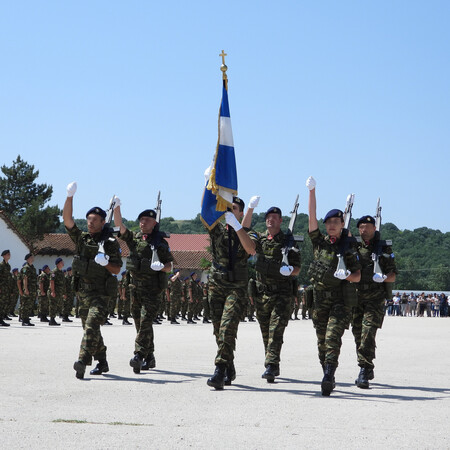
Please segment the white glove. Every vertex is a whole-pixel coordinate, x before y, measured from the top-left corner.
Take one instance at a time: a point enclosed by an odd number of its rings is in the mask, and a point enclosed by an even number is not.
[[[73,197],[77,189],[77,184],[75,181],[68,184],[66,189],[67,191],[67,197]]]
[[[306,186],[310,191],[316,187],[316,181],[311,175],[306,181]]]
[[[253,209],[257,207],[259,203],[260,197],[261,196],[252,196],[249,202],[248,207]]]
[[[374,273],[373,277],[373,281],[378,283],[382,283],[387,277],[387,276],[381,273]]]
[[[152,270],[156,271],[160,271],[164,268],[164,264],[159,261],[156,261],[152,263],[150,267],[151,267]]]
[[[235,216],[232,212],[228,211],[225,214],[225,219],[227,224],[231,226],[236,232],[243,228],[242,227],[238,220],[237,220]]]
[[[109,262],[109,256],[103,253],[99,253],[95,256],[94,260],[96,263],[102,266],[106,266]]]
[[[289,265],[282,265],[280,268],[280,274],[284,276],[290,276],[294,269],[293,266]]]
[[[334,272],[334,277],[335,277],[341,280],[345,280],[351,273],[349,270],[339,269],[340,270],[336,270],[335,274]]]
[[[116,195],[114,198],[115,202],[114,209],[116,209],[116,208],[121,206],[121,202],[120,197],[119,199]]]

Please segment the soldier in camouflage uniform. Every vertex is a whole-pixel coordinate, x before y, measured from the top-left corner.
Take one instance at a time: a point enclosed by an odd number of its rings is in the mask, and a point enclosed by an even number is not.
[[[21,286],[20,297],[22,326],[34,326],[34,324],[30,322],[30,316],[32,315],[37,293],[37,275],[36,270],[33,264],[34,260],[34,256],[29,252],[25,257],[26,262],[21,271]]]
[[[41,272],[38,277],[39,290],[38,291],[38,303],[40,322],[49,322],[49,319],[47,317],[49,313],[49,302],[47,293],[49,289],[50,283],[50,269],[48,265],[44,265]]]
[[[329,396],[335,386],[334,374],[338,364],[338,359],[342,342],[342,335],[349,326],[351,315],[351,306],[348,301],[351,297],[346,295],[347,290],[351,287],[350,283],[360,282],[361,274],[358,254],[355,248],[349,247],[344,256],[347,272],[337,270],[340,238],[344,223],[342,210],[334,209],[328,212],[324,219],[327,235],[323,235],[319,230],[316,212],[315,180],[310,176],[305,184],[309,190],[309,235],[312,242],[314,258],[309,270],[313,287],[314,298],[313,323],[316,331],[320,362],[324,372],[321,386],[322,396]]]
[[[16,317],[15,310],[19,296],[19,292],[20,276],[18,268],[14,268],[12,271],[11,290],[10,304],[9,309],[9,313],[12,317]]]
[[[382,270],[381,274],[374,273],[374,263],[372,255],[375,251],[375,244],[374,240],[376,231],[375,220],[372,216],[367,215],[360,218],[357,223],[361,241],[358,246],[362,268],[361,275],[361,281],[357,284],[358,304],[353,310],[352,325],[352,332],[354,336],[356,345],[358,366],[360,367],[360,372],[356,381],[356,385],[361,388],[369,388],[369,380],[374,379],[374,363],[376,343],[375,339],[377,331],[382,325],[384,317],[384,308],[385,300],[392,297],[391,285],[385,283],[394,283],[396,276],[396,268],[394,256],[391,246],[383,245],[379,263]]]
[[[180,278],[181,272],[176,270],[173,276],[169,279],[167,293],[167,297],[169,301],[170,307],[169,315],[171,324],[180,324],[177,320],[177,315],[180,310],[181,300],[184,295],[183,288],[183,283]]]
[[[209,287],[208,282],[204,283],[200,283],[202,297],[203,317],[203,323],[211,323],[209,319],[210,317],[210,309],[209,305],[208,296]]]
[[[68,318],[72,314],[72,310],[74,305],[74,299],[75,293],[74,295],[73,277],[72,268],[73,267],[69,266],[66,271],[65,276],[65,284],[66,296],[64,300],[63,309],[63,317],[62,322],[72,322],[72,320]]]
[[[244,229],[239,222],[243,215],[244,203],[240,198],[234,197],[231,211],[224,214],[227,225],[218,222],[209,232],[211,244],[213,262],[210,270],[209,287],[209,299],[211,318],[213,325],[213,329],[218,349],[215,361],[215,371],[213,376],[207,380],[207,384],[219,390],[223,389],[224,385],[229,385],[235,379],[236,373],[234,365],[234,353],[238,327],[244,306],[248,279],[248,271],[247,262],[249,255],[255,254],[257,238],[256,233],[248,229]]]
[[[49,326],[58,326],[61,324],[56,322],[55,318],[58,312],[61,311],[61,306],[66,296],[65,276],[62,270],[64,266],[64,261],[60,258],[56,258],[55,263],[56,267],[51,271],[50,276],[50,280],[48,292],[49,312],[50,319]]]
[[[134,357],[129,361],[134,373],[140,373],[141,369],[147,370],[155,367],[153,321],[156,317],[160,304],[162,292],[166,289],[168,275],[172,270],[172,264],[173,258],[167,242],[164,238],[165,234],[159,231],[159,225],[156,221],[156,211],[149,209],[142,211],[138,217],[140,232],[135,233],[127,229],[123,223],[119,204],[115,210],[115,223],[120,229],[120,236],[127,244],[130,251],[130,255],[127,260],[127,268],[130,272],[131,282],[135,286],[132,305],[132,313],[137,332],[135,343]]]
[[[63,210],[63,218],[66,229],[70,237],[76,245],[76,249],[72,267],[74,275],[74,287],[80,298],[79,314],[81,318],[84,332],[78,359],[73,365],[77,379],[83,379],[87,365],[92,365],[92,359],[99,361],[96,367],[90,371],[90,375],[98,375],[108,372],[109,368],[106,357],[106,350],[101,333],[100,328],[107,318],[107,310],[109,297],[112,293],[117,291],[117,280],[112,274],[119,274],[122,263],[119,242],[104,231],[106,212],[98,207],[91,208],[86,215],[88,232],[82,232],[76,225],[72,217],[73,205],[73,196],[77,189],[76,182],[67,185],[67,196]],[[99,252],[99,243],[104,241],[104,253]]]
[[[9,320],[8,315],[10,303],[11,287],[11,269],[9,261],[11,255],[9,250],[4,250],[1,254],[3,260],[0,264],[0,326],[7,327],[11,325],[5,322],[5,319]]]
[[[255,268],[257,273],[257,284],[260,294],[257,298],[256,305],[256,314],[261,330],[265,351],[264,372],[261,376],[271,384],[280,373],[280,356],[285,328],[288,324],[291,314],[291,301],[294,294],[294,278],[300,273],[300,254],[296,243],[288,254],[288,266],[283,263],[282,248],[287,245],[285,234],[281,231],[282,215],[281,210],[277,207],[271,207],[266,211],[265,218],[267,230],[263,233],[258,233],[260,247],[257,253]],[[253,209],[249,208],[244,221],[251,220]]]

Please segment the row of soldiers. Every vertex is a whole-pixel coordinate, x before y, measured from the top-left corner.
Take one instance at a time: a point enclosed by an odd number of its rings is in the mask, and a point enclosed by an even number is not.
[[[44,265],[38,274],[34,265],[34,256],[30,253],[24,256],[25,262],[20,270],[17,268],[11,269],[9,262],[11,255],[10,250],[4,250],[1,255],[3,259],[0,265],[0,326],[10,326],[6,321],[11,320],[10,316],[15,317],[15,309],[20,296],[19,311],[19,319],[23,326],[34,326],[30,319],[36,313],[41,322],[47,322],[51,326],[59,326],[55,319],[58,315],[66,322],[72,322],[69,318],[74,304],[73,276],[71,266],[63,272],[64,262],[61,257],[56,259],[54,269],[50,270],[49,265]]]

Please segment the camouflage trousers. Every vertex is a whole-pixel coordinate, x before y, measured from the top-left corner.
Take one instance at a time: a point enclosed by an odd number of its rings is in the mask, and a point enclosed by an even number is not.
[[[180,310],[181,298],[176,296],[171,296],[170,299],[171,299],[170,304],[170,308],[169,315],[171,319],[175,319],[177,315]]]
[[[79,291],[79,314],[81,319],[84,332],[80,347],[79,360],[88,365],[92,365],[92,358],[95,360],[105,360],[107,347],[104,344],[100,329],[101,325],[105,323],[108,312],[108,302],[109,296],[101,295],[91,292],[87,293]]]
[[[283,342],[284,331],[288,324],[291,314],[291,300],[292,294],[289,292],[282,292],[272,293],[264,292],[263,295],[257,297],[255,303],[256,315],[262,335],[265,351],[265,367],[269,364],[279,364],[280,360],[280,355]]]
[[[338,365],[338,360],[342,343],[342,337],[345,331],[349,326],[351,315],[351,308],[345,305],[343,296],[340,292],[330,291],[320,291],[314,290],[314,304],[312,317],[314,326],[316,331],[319,359],[322,366],[325,364]]]
[[[47,295],[43,296],[39,295],[38,300],[38,307],[39,315],[42,317],[47,317],[49,314],[49,300]]]
[[[233,361],[238,328],[243,308],[243,302],[246,296],[246,291],[244,287],[227,282],[231,286],[210,285],[209,294],[209,303],[211,320],[213,324],[213,331],[218,349],[214,364],[225,364]]]
[[[10,294],[7,290],[6,292],[0,294],[0,320],[4,318],[10,311],[9,312],[10,302]]]
[[[145,358],[154,352],[154,342],[153,321],[157,316],[160,305],[161,299],[159,294],[154,292],[143,289],[136,289],[133,296],[131,306],[131,311],[137,333],[135,341],[135,349],[134,354],[139,353],[143,359]]]
[[[60,312],[61,314],[61,306],[63,302],[64,301],[62,296],[57,295],[54,297],[51,296],[50,291],[48,294],[49,315],[49,316],[54,319]]]
[[[69,316],[72,312],[73,307],[74,303],[74,295],[72,294],[68,294],[64,300],[63,298],[63,307],[62,312],[63,316]]]
[[[352,320],[352,332],[355,338],[358,366],[368,368],[374,368],[373,360],[375,357],[376,342],[375,340],[377,331],[382,325],[384,317],[384,307],[385,301],[384,296],[379,299],[358,299],[358,305],[353,309]]]
[[[20,312],[21,318],[26,320],[30,318],[33,314],[33,311],[35,303],[36,295],[32,295],[26,296],[25,295],[20,297]]]

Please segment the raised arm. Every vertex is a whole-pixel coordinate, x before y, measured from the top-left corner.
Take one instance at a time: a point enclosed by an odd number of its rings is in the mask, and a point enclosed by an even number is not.
[[[309,201],[308,205],[309,221],[309,232],[313,231],[318,229],[318,223],[316,213],[316,196],[315,192],[316,182],[314,178],[311,175],[306,181],[306,185],[309,190]]]

